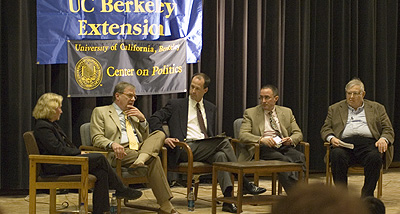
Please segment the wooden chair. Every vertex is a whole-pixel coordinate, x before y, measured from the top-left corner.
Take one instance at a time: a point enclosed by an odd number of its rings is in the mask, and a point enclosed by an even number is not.
[[[129,173],[127,168],[121,166],[121,161],[117,159],[115,169],[117,174],[125,185],[127,186],[130,184],[137,184],[148,183],[147,175],[141,175],[135,176]],[[90,123],[83,123],[80,128],[80,133],[82,145],[80,148],[81,150],[92,151],[106,151],[102,149],[93,146],[91,141],[90,132]],[[156,212],[160,209],[155,207],[149,206],[145,206],[129,202],[128,200],[124,199],[124,206],[128,207],[145,210],[154,211]],[[118,204],[117,207],[118,213],[121,213],[121,199],[117,199]],[[162,152],[163,156],[166,156],[166,148],[163,148],[161,152]],[[165,175],[167,171],[166,165],[166,161],[163,165]]]
[[[309,164],[310,156],[309,158],[310,150],[310,146],[308,142],[300,142],[298,145],[302,147],[302,150],[305,156],[306,162],[305,182],[306,183],[308,183],[309,175]],[[234,127],[234,138],[232,141],[236,143],[238,148],[239,147],[245,147],[244,143],[239,143],[240,141],[238,140],[239,136],[240,129],[243,119],[244,118],[239,118],[234,121],[233,129]],[[272,195],[276,195],[276,182],[278,179],[277,173],[267,174],[261,174],[261,175],[256,173],[255,175],[254,173],[254,182],[258,187],[259,183],[259,177],[262,176],[271,176],[272,178]],[[247,145],[251,145],[255,147],[254,161],[255,160],[256,161],[260,160],[260,145],[257,143],[252,143],[250,144],[245,144]],[[279,181],[278,182],[278,194],[282,194],[282,187]],[[240,152],[240,149],[235,150]]]
[[[212,172],[213,168],[211,164],[200,162],[193,161],[193,154],[191,149],[187,143],[185,142],[179,142],[174,144],[177,146],[185,150],[188,155],[188,162],[184,162],[180,163],[177,167],[173,168],[168,168],[168,172],[172,172],[180,174],[186,174],[187,178],[187,196],[190,192],[190,190],[192,186],[192,182],[194,181],[194,190],[195,200],[197,200],[198,191],[199,185],[199,177],[202,175],[208,174],[212,174]],[[165,133],[169,136],[169,130],[168,125],[163,125],[163,129]],[[167,164],[167,155],[163,155],[163,162]],[[234,182],[234,177],[233,175],[231,176],[232,182]]]
[[[67,189],[79,189],[79,201],[84,203],[85,212],[88,213],[88,189],[93,188],[97,179],[94,175],[88,174],[89,167],[88,165],[88,157],[65,156],[53,155],[40,155],[36,140],[31,130],[23,134],[24,141],[30,162],[29,167],[29,213],[32,214],[36,213],[36,189],[49,189],[50,193],[50,204],[49,213],[56,213],[56,188]],[[41,176],[41,164],[45,164],[62,164],[81,165],[81,174],[76,175],[54,176]]]
[[[331,148],[330,147],[330,143],[326,142],[324,142],[324,146],[326,147],[326,154],[325,158],[326,170],[326,184],[330,186],[333,184],[333,179],[332,172],[330,164],[330,152]],[[385,166],[382,166],[380,170],[380,173],[377,185],[378,186],[377,191],[377,198],[381,198],[382,196],[383,173],[383,167]],[[348,168],[348,173],[357,174],[364,174],[364,167],[361,167],[363,166],[357,164]]]

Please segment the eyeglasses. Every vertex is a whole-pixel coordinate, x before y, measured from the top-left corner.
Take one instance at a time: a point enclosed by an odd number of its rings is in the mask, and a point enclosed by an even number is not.
[[[273,98],[274,97],[266,96],[261,96],[260,95],[259,100],[269,100]]]
[[[349,96],[358,96],[362,95],[363,92],[346,92],[346,95]]]
[[[126,96],[130,99],[135,98],[133,99],[137,100],[137,96],[134,94],[121,93],[124,94]]]

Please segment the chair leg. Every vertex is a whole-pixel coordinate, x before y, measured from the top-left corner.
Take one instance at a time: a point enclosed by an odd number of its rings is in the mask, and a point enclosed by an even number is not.
[[[90,212],[89,211],[88,204],[88,190],[84,189],[79,189],[79,206],[82,203],[84,203],[84,208],[86,213]]]
[[[329,185],[330,184],[329,180],[330,182],[330,176],[327,168],[326,171],[327,169],[326,174],[326,185]]]
[[[382,197],[382,191],[383,187],[382,189],[383,183],[383,170],[381,167],[380,174],[378,182],[378,188],[377,197],[378,199]]]
[[[231,173],[230,173],[232,184],[232,188],[233,186],[232,191],[232,198],[235,194],[235,192],[234,189],[235,191],[234,185],[235,187],[234,183],[235,185],[235,178],[233,174]]]
[[[121,200],[123,199],[117,199],[117,214],[121,214],[122,210],[121,209]]]
[[[330,169],[331,171],[330,167],[327,167],[326,170],[326,185],[329,185],[330,187],[331,183],[331,176]]]
[[[195,196],[194,200],[196,201],[198,196],[199,182],[199,180],[196,180],[194,184],[194,198]]]
[[[254,176],[254,184],[257,186],[259,186],[259,177],[258,173],[255,173]]]
[[[29,213],[32,214],[36,214],[36,189],[31,187],[29,190]]]
[[[277,173],[273,173],[272,176],[272,195],[276,195],[276,185],[277,177]]]
[[[56,189],[50,189],[50,206],[49,210],[51,214],[56,213]]]
[[[326,185],[332,186],[333,182],[333,178],[332,174],[331,167],[327,167],[329,168],[326,168]]]
[[[281,183],[278,179],[278,195],[281,195],[282,194],[282,190],[283,188]]]

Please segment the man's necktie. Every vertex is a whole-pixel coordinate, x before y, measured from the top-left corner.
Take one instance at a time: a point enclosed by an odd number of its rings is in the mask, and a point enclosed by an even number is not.
[[[126,131],[127,133],[129,144],[129,149],[136,150],[138,150],[139,145],[138,144],[137,137],[135,136],[133,128],[126,114],[124,114],[125,116]]]
[[[281,134],[275,120],[272,115],[272,111],[270,112],[268,112],[270,123],[271,126],[274,131],[275,131],[276,135],[281,137]]]
[[[201,132],[203,133],[205,138],[209,138],[208,137],[204,121],[203,117],[201,112],[199,103],[196,104],[197,113],[197,117]]]

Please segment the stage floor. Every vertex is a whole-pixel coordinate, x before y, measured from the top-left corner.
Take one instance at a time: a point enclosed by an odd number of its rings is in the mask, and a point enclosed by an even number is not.
[[[383,195],[381,199],[385,205],[387,214],[400,214],[400,168],[391,168],[384,173],[383,178]],[[29,197],[26,195],[14,195],[12,196],[0,196],[0,208],[3,213],[24,214],[28,213],[28,203]],[[211,213],[211,184],[206,183],[200,185],[199,198],[196,202],[195,207],[195,211],[190,213],[207,214]],[[171,187],[174,197],[172,200],[173,205],[182,213],[189,213],[187,210],[186,191],[186,187]],[[78,206],[77,194],[73,193],[69,193],[67,194],[62,194],[57,196],[57,207],[62,208],[62,203],[67,202],[70,206],[67,208],[59,210],[61,211],[70,212],[78,210],[77,204]],[[361,175],[351,175],[349,178],[349,190],[355,194],[360,195],[361,188],[365,177]],[[155,199],[150,189],[143,189],[143,196],[139,199],[135,201],[131,201],[142,205],[153,206],[157,207]],[[48,213],[48,208],[49,196],[46,194],[39,194],[37,198],[37,213],[42,214]],[[254,214],[261,213],[270,213],[271,207],[268,205],[259,206],[245,205],[243,207],[243,214],[250,213]],[[325,183],[325,174],[321,173],[312,173],[310,176],[309,183]],[[123,207],[123,213],[143,214],[144,213],[156,213],[154,212],[140,210]],[[266,178],[260,181],[260,186],[267,188],[267,192],[263,194],[271,194],[271,181]],[[218,205],[217,209],[217,213],[227,213],[220,210],[222,205]],[[219,190],[218,195],[222,194]],[[90,195],[90,204],[91,202],[91,193]]]

